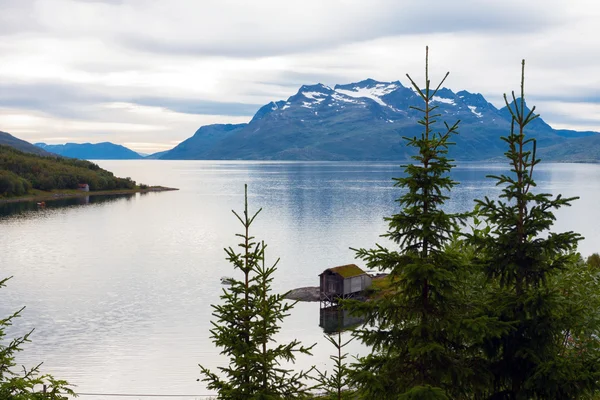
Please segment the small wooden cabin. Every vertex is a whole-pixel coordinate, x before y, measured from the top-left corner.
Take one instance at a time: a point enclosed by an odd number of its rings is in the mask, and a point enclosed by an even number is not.
[[[371,277],[355,264],[350,264],[327,269],[319,275],[320,279],[320,287],[321,299],[331,300],[337,298],[342,298],[351,297],[367,289],[371,286]]]
[[[89,185],[86,183],[81,183],[79,184],[78,185],[78,190],[86,192],[89,192]]]

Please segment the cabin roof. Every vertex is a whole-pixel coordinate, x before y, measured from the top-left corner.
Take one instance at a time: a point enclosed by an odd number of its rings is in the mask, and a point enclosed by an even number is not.
[[[327,269],[323,272],[329,271],[338,274],[344,278],[349,278],[366,274],[361,268],[354,264],[349,264],[345,265]]]

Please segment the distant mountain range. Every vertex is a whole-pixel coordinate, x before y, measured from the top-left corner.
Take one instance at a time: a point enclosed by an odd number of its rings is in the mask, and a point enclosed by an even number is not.
[[[56,145],[51,145],[43,143],[37,143],[34,145],[46,151],[66,157],[92,160],[113,159],[117,160],[122,159],[141,159],[145,157],[121,145],[115,144],[108,142],[94,144],[88,143],[79,144],[75,143],[71,143]]]
[[[398,82],[381,82],[368,79],[360,82],[330,87],[320,84],[301,87],[297,93],[286,100],[272,102],[260,108],[248,124],[218,124],[200,127],[193,136],[158,158],[163,159],[237,159],[300,160],[401,160],[410,157],[401,137],[418,135],[422,127],[416,123],[422,114],[410,107],[424,105],[417,93]],[[452,139],[457,144],[450,149],[451,156],[458,160],[485,160],[500,157],[506,150],[500,136],[509,133],[511,117],[507,107],[497,109],[480,94],[441,88],[433,98],[441,129],[443,120],[451,124],[460,119],[459,134]],[[600,145],[600,134],[593,132],[579,132],[567,130],[555,130],[540,118],[530,124],[529,135],[537,138],[540,154],[544,154],[546,160],[565,161],[600,161],[600,153],[590,154],[590,147],[594,142],[596,150]]]
[[[410,156],[401,137],[419,135],[422,128],[417,122],[422,115],[410,106],[422,106],[423,102],[416,93],[399,82],[382,82],[369,79],[360,82],[330,87],[320,84],[300,87],[297,93],[286,100],[272,102],[260,108],[248,124],[214,124],[200,127],[194,135],[170,150],[143,157],[134,151],[113,143],[50,145],[38,143],[39,148],[64,156],[86,159],[146,159],[281,160],[353,160],[376,161],[404,160]],[[437,129],[442,129],[444,121],[451,124],[460,119],[459,134],[452,139],[457,145],[450,148],[450,155],[457,160],[489,160],[501,157],[506,150],[504,142],[499,138],[510,131],[511,115],[506,107],[498,109],[480,94],[441,88],[433,98],[439,124]],[[529,125],[527,135],[537,138],[539,155],[546,161],[600,162],[600,133],[554,129],[539,117]]]

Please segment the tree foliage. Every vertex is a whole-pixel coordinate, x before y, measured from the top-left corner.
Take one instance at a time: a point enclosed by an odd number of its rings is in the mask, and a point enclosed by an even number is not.
[[[304,398],[308,390],[305,383],[308,378],[308,372],[296,372],[281,365],[285,362],[293,362],[298,354],[309,354],[312,347],[304,347],[297,339],[287,343],[276,342],[274,337],[280,330],[280,325],[295,304],[285,301],[283,295],[271,293],[271,282],[279,260],[269,267],[264,265],[265,244],[256,242],[250,231],[250,227],[261,210],[250,216],[248,208],[247,187],[245,185],[245,206],[242,216],[232,211],[244,228],[244,232],[236,235],[243,240],[239,245],[243,250],[239,253],[231,248],[225,249],[228,261],[233,265],[235,271],[242,274],[241,279],[229,279],[230,286],[224,290],[221,296],[222,304],[213,306],[215,319],[211,333],[213,342],[222,349],[221,353],[229,357],[229,366],[219,367],[220,375],[200,366],[208,388],[217,391],[219,399],[284,399]]]
[[[334,364],[330,375],[327,371],[323,372],[317,369],[317,377],[315,378],[319,384],[317,387],[326,393],[318,398],[325,400],[344,400],[355,399],[356,395],[352,387],[349,368],[346,361],[349,353],[344,353],[344,349],[354,338],[346,340],[342,340],[342,308],[338,308],[338,316],[339,326],[336,334],[330,335],[325,334],[326,339],[336,350],[336,354],[329,356]]]
[[[77,189],[79,183],[87,183],[92,191],[97,190],[130,189],[135,187],[135,182],[128,178],[116,178],[111,172],[101,169],[98,165],[88,161],[61,157],[47,157],[24,153],[10,147],[0,145],[0,196],[22,195],[32,188],[46,191],[56,189]]]
[[[424,115],[419,122],[423,129],[421,136],[403,139],[419,152],[413,157],[414,163],[404,166],[405,177],[394,178],[396,186],[405,190],[397,201],[402,208],[400,212],[386,219],[389,224],[388,232],[383,235],[399,245],[399,250],[390,250],[379,245],[374,249],[358,249],[357,256],[366,261],[369,268],[389,272],[393,288],[378,299],[364,303],[352,302],[346,303],[353,311],[366,316],[368,327],[357,332],[357,336],[367,345],[372,347],[374,353],[360,359],[351,373],[362,397],[372,399],[447,399],[465,396],[466,382],[474,375],[466,357],[469,342],[466,338],[465,321],[469,310],[461,294],[467,272],[460,252],[454,251],[448,247],[459,230],[459,224],[463,216],[444,212],[443,205],[448,198],[448,192],[457,184],[448,175],[453,166],[447,156],[451,138],[457,131],[459,121],[449,126],[446,122],[441,132],[433,130],[438,115],[432,100],[448,75],[435,88],[431,86],[426,55],[425,88],[421,88],[408,76],[415,90],[424,102],[423,108],[414,108]],[[470,329],[475,330],[480,322],[472,319]]]
[[[20,371],[16,369],[15,357],[17,353],[23,350],[22,346],[30,341],[30,337],[34,330],[21,337],[9,338],[6,331],[20,316],[25,307],[24,307],[5,318],[0,319],[0,399],[7,400],[66,400],[68,395],[73,396],[75,395],[66,381],[56,379],[50,375],[41,375],[40,371],[41,363],[30,369],[23,367]],[[6,283],[10,278],[0,280],[0,288],[4,287]],[[41,390],[43,384],[47,385],[46,393]]]
[[[591,254],[586,260],[586,263],[589,268],[592,269],[597,272],[600,272],[600,254],[596,253]]]
[[[599,304],[595,299],[596,293],[586,305],[580,293],[592,294],[584,286],[590,284],[594,291],[598,289],[597,281],[586,272],[589,282],[582,282],[582,270],[576,252],[577,242],[583,238],[573,232],[554,233],[550,232],[555,218],[553,210],[569,205],[576,199],[536,192],[533,174],[540,161],[536,156],[536,141],[526,137],[525,128],[537,117],[534,106],[530,111],[525,106],[523,60],[520,99],[516,98],[513,91],[510,104],[505,94],[505,102],[512,116],[511,134],[501,139],[509,146],[506,155],[510,165],[510,173],[489,177],[503,188],[499,200],[476,200],[476,215],[487,223],[486,230],[476,230],[470,240],[476,247],[478,261],[487,275],[489,282],[486,293],[487,314],[511,326],[500,336],[487,337],[482,348],[486,361],[485,369],[491,376],[491,385],[481,396],[492,399],[576,399],[595,390],[598,380],[598,321],[596,316]]]
[[[13,173],[10,171],[0,170],[0,194],[7,196],[17,196],[26,194],[32,187],[30,182]]]

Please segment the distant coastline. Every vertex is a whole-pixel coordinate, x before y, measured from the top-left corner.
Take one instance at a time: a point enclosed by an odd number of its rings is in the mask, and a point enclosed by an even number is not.
[[[38,190],[34,190],[34,193],[30,193],[22,196],[2,198],[0,198],[0,204],[20,202],[36,202],[71,198],[92,196],[130,194],[154,192],[173,191],[180,190],[177,188],[172,188],[160,186],[151,186],[146,188],[121,189],[111,190],[89,191],[89,192],[74,190],[56,190],[49,192]]]

